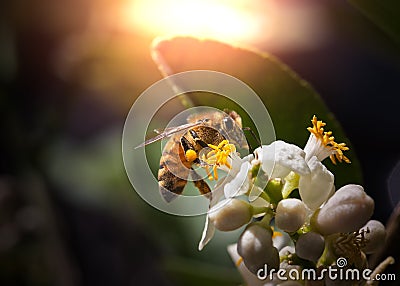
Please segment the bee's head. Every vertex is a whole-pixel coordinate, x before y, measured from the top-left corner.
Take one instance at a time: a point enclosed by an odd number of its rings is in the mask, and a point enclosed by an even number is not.
[[[227,135],[227,139],[231,139],[229,140],[234,144],[239,147],[246,148],[248,148],[248,145],[242,129],[242,119],[240,115],[236,112],[232,110],[224,110],[224,112],[229,116],[225,116],[222,121],[222,128],[225,133],[227,133],[223,135]]]
[[[227,130],[231,130],[234,128],[232,123],[234,122],[235,123],[241,128],[242,128],[242,120],[240,115],[236,112],[232,110],[225,110],[223,111],[229,115],[229,117],[224,118],[224,122],[225,120],[226,124],[230,124],[231,127],[228,129],[227,127]],[[230,123],[227,122],[231,121],[230,122]],[[229,125],[226,126],[229,127]]]
[[[225,117],[222,121],[223,129],[227,131],[228,132],[229,132],[234,129],[234,124],[233,120],[229,117]]]

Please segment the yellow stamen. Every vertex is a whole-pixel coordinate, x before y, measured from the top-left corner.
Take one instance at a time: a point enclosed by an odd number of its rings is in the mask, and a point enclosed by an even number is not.
[[[339,162],[343,161],[347,163],[351,163],[349,159],[342,152],[349,150],[345,143],[337,143],[333,140],[336,139],[332,135],[332,131],[324,131],[323,127],[327,124],[322,121],[318,121],[317,117],[314,115],[311,121],[313,126],[306,129],[311,133],[326,147],[331,149],[333,153],[330,156],[332,163],[336,164],[336,160],[340,161]]]
[[[217,165],[214,165],[213,167],[213,171],[215,180],[218,180]]]
[[[211,174],[208,166],[205,166],[206,174],[207,172],[207,176],[211,181],[212,177],[212,174]]]
[[[231,167],[230,163],[228,162],[228,158],[232,152],[236,152],[236,147],[232,144],[230,144],[228,140],[224,140],[217,145],[209,144],[208,143],[208,147],[213,149],[205,155],[202,156],[202,161],[208,164],[213,166],[213,177],[206,166],[206,171],[210,180],[213,179],[218,180],[218,175],[217,168],[221,166],[225,166],[230,169]]]

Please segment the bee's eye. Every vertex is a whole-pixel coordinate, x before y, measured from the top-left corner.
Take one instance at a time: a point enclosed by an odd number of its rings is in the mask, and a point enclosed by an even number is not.
[[[229,118],[224,118],[223,121],[224,125],[226,130],[232,130],[233,128],[233,123],[231,119]]]

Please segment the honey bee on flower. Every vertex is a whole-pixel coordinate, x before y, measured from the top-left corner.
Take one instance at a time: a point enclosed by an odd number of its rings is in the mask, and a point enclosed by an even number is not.
[[[160,165],[158,173],[159,189],[161,194],[165,201],[170,202],[182,193],[190,177],[201,194],[211,197],[211,190],[209,186],[196,172],[192,167],[195,165],[206,168],[209,180],[218,180],[218,173],[217,169],[223,166],[229,171],[232,167],[232,157],[239,157],[236,153],[236,148],[227,138],[232,138],[233,143],[242,148],[248,148],[246,140],[243,135],[241,118],[235,111],[221,112],[216,111],[214,112],[205,112],[191,115],[187,119],[188,123],[180,126],[169,128],[161,132],[157,136],[146,141],[137,147],[141,147],[162,139],[170,137],[164,148],[160,160]]]

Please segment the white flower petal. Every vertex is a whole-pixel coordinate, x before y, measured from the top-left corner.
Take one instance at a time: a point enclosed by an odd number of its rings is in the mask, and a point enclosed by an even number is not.
[[[209,220],[208,214],[207,212],[206,217],[205,225],[204,227],[201,239],[198,246],[198,250],[201,251],[207,243],[211,240],[214,235],[215,231],[215,227]],[[210,201],[210,204],[209,209],[210,209],[216,205],[219,201],[223,194],[223,188],[217,187],[212,193],[212,197]]]
[[[215,226],[211,223],[209,218],[207,214],[206,217],[205,226],[204,228],[201,239],[199,243],[198,250],[201,251],[207,243],[211,240],[214,235],[215,231]]]
[[[251,162],[254,158],[254,154],[249,154],[244,157],[242,159],[243,162]]]
[[[308,165],[311,171],[311,174],[307,176],[301,176],[299,182],[299,189],[300,195],[304,203],[312,210],[314,210],[321,206],[330,196],[332,191],[334,181],[334,177],[332,173],[319,161],[317,157],[313,156],[308,162]]]
[[[249,162],[245,162],[241,165],[240,170],[234,178],[229,182],[225,184],[224,189],[225,198],[229,198],[242,195],[246,193],[248,191],[249,185],[249,179],[248,174],[250,167],[251,166]]]
[[[293,243],[290,237],[286,232],[282,231],[281,230],[280,235],[277,235],[273,236],[272,241],[273,239],[273,246],[278,249],[279,252],[285,247],[289,245],[293,244]],[[276,227],[275,231],[279,230]]]
[[[305,159],[307,161],[314,156],[315,156],[319,159],[318,160],[322,162],[323,160],[331,155],[334,149],[328,145],[323,144],[321,140],[321,139],[316,138],[314,134],[311,133],[305,147],[304,148],[306,155]]]
[[[305,160],[305,153],[302,149],[295,145],[287,143],[283,141],[278,140],[269,145],[260,147],[255,150],[256,157],[260,160],[262,164],[261,166],[264,172],[266,172],[271,178],[278,177],[285,177],[292,171],[299,174],[303,176],[308,175],[310,171],[307,164]]]

